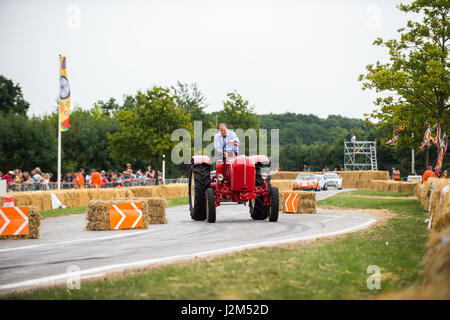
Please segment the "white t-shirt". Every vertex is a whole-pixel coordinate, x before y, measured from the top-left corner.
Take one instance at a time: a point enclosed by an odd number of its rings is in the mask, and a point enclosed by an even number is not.
[[[36,182],[41,182],[42,178],[43,179],[41,175],[37,174],[35,174],[34,177],[33,177]]]

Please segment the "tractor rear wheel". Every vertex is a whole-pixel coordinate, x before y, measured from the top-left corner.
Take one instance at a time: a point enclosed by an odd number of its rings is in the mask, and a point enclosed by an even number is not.
[[[206,214],[206,218],[209,223],[214,223],[216,220],[216,202],[214,189],[211,188],[207,188],[205,192],[205,202]]]
[[[191,165],[189,173],[188,189],[189,191],[189,203],[190,215],[193,220],[197,221],[206,220],[205,196],[205,192],[210,185],[210,173],[209,166],[201,164]]]
[[[270,191],[270,204],[271,202],[270,210],[269,221],[271,222],[275,222],[278,220],[279,210],[279,197],[278,188],[276,187],[272,187]]]

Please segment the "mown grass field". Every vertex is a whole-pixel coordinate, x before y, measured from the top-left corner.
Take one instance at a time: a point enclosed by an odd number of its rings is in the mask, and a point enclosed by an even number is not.
[[[367,299],[376,298],[381,294],[399,290],[421,280],[421,262],[424,256],[427,231],[424,221],[425,213],[417,200],[370,198],[354,197],[359,193],[351,193],[319,201],[318,205],[346,208],[368,208],[389,209],[397,214],[385,223],[370,229],[345,235],[332,240],[324,239],[313,242],[286,246],[254,249],[214,258],[203,259],[141,271],[129,276],[82,282],[80,290],[70,290],[63,286],[56,288],[39,289],[30,292],[10,295],[7,299]],[[381,270],[381,289],[368,290],[367,280],[370,275],[367,271],[369,265],[377,265]]]

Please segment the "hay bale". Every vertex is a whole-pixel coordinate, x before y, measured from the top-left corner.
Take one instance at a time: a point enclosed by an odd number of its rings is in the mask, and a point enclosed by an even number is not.
[[[132,191],[127,188],[106,188],[104,189],[92,189],[86,190],[88,194],[88,197],[89,201],[92,200],[103,200],[108,201],[118,199],[134,197]]]
[[[446,179],[440,179],[436,180],[435,185],[433,189],[433,191],[430,195],[430,200],[429,198],[430,204],[430,213],[434,215],[438,212],[437,211],[441,197],[441,193],[444,187],[448,185],[450,186],[450,181]]]
[[[423,192],[423,185],[421,184],[419,184],[418,195],[418,199],[421,203],[422,200]]]
[[[425,258],[424,279],[424,284],[438,283],[443,286],[450,288],[450,226],[447,226],[446,228],[438,232],[435,231],[431,232],[429,241],[427,245],[427,254]]]
[[[445,192],[443,196],[441,196],[441,199],[435,214],[433,215],[432,224],[432,230],[439,231],[444,229],[450,226],[450,190],[446,192]]]
[[[155,197],[159,197],[167,199],[179,198],[183,197],[187,197],[188,193],[188,185],[186,184],[181,184],[177,183],[175,184],[163,185],[153,186],[153,192],[152,196]]]
[[[280,192],[280,190],[286,191],[293,190],[293,180],[271,180],[271,185],[278,188]]]
[[[70,208],[83,206],[87,206],[87,204],[89,200],[89,191],[85,189],[73,189],[68,190],[58,190],[52,191],[58,198],[63,204]]]
[[[437,178],[429,178],[423,185],[422,187],[421,202],[422,205],[425,210],[428,210],[431,192],[431,189],[434,183],[438,182],[441,179]]]
[[[416,182],[401,182],[399,186],[399,192],[402,193],[414,193],[416,186],[418,186],[418,183]]]
[[[0,240],[13,239],[38,239],[40,236],[40,220],[41,218],[39,209],[33,206],[29,206],[28,216],[29,226],[29,234],[27,235],[16,235],[4,236],[0,236]]]
[[[285,171],[279,171],[271,176],[272,179],[275,180],[293,180],[301,173],[305,173],[303,172]]]
[[[420,196],[421,184],[419,183],[418,182],[415,186],[414,190],[414,194],[418,200],[420,200],[419,198]]]
[[[439,283],[434,282],[427,285],[413,286],[399,292],[386,294],[383,295],[378,298],[380,300],[446,300],[450,299],[450,286],[446,286]]]
[[[133,187],[127,188],[133,193],[133,197],[152,197],[153,195],[153,191],[154,187],[152,186],[136,186],[138,187]]]
[[[148,220],[148,224],[167,224],[166,212],[165,208],[167,207],[167,201],[163,198],[153,198],[149,199],[143,199],[142,210],[150,213],[147,216]]]
[[[412,193],[418,184],[417,183],[409,182],[398,181],[386,180],[372,180],[370,184],[370,188],[373,190],[382,191],[386,191],[402,193]]]
[[[167,223],[165,209],[167,205],[167,201],[162,198],[130,198],[126,199],[102,200],[90,200],[88,203],[88,209],[86,217],[87,221],[86,230],[95,230],[99,231],[104,230],[111,230],[110,225],[109,206],[115,204],[138,202],[142,202],[142,206],[141,209],[143,217],[143,228],[148,228],[149,224],[162,224]]]
[[[299,213],[313,214],[317,214],[316,205],[316,194],[313,192],[302,192],[304,193],[300,195],[299,204]]]
[[[297,211],[296,213],[310,214],[314,214],[317,213],[316,206],[316,194],[315,192],[303,191],[289,191],[285,192],[281,192],[280,195],[280,211],[284,213],[285,213],[284,208],[284,203],[286,198],[286,194],[289,192],[290,193],[294,193],[299,195],[299,200]]]

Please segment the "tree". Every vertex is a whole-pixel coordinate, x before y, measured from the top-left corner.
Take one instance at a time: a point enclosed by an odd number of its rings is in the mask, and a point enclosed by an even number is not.
[[[223,110],[219,111],[218,117],[220,121],[226,123],[228,127],[235,129],[241,129],[246,130],[251,128],[258,129],[259,125],[259,120],[257,116],[254,111],[254,107],[249,107],[249,102],[243,98],[240,94],[235,91],[233,92],[227,93],[227,100],[223,102]]]
[[[45,172],[48,171],[55,172],[56,167],[57,145],[56,131],[53,133],[51,121],[45,118],[41,119],[36,117],[28,118],[22,114],[18,115],[11,113],[4,115],[0,112],[0,170],[4,171],[16,169],[30,170],[38,166]]]
[[[24,100],[21,87],[13,82],[2,75],[0,75],[0,112],[4,114],[11,112],[15,114],[20,114],[25,115],[29,108],[29,103]]]
[[[408,146],[417,148],[428,123],[440,125],[443,132],[448,131],[450,122],[449,117],[450,113],[449,96],[450,92],[449,43],[450,34],[449,21],[450,0],[416,0],[408,5],[401,4],[397,8],[406,13],[420,13],[424,16],[422,22],[408,21],[406,27],[398,30],[401,38],[385,41],[379,37],[373,45],[385,47],[389,50],[390,62],[384,64],[378,61],[375,65],[371,64],[366,67],[367,73],[359,76],[363,90],[372,89],[384,94],[374,102],[377,109],[366,115],[366,120],[374,119],[379,120],[378,126],[393,128],[405,124],[407,129],[402,133],[400,142]],[[410,138],[413,132],[415,138]]]
[[[195,83],[190,84],[182,83],[177,80],[177,85],[171,87],[177,107],[182,109],[191,116],[191,121],[202,121],[202,125],[204,130],[205,130],[213,126],[213,124],[211,120],[211,116],[203,111],[207,106],[206,99],[198,88]]]
[[[114,98],[110,98],[106,103],[102,100],[97,101],[94,105],[93,110],[94,108],[95,112],[101,113],[109,117],[113,117],[117,115],[118,110],[120,109],[120,105],[118,104]]]
[[[116,132],[108,135],[108,142],[109,148],[113,157],[124,162],[128,162],[137,159],[148,161],[155,161],[153,166],[157,171],[159,168],[159,163],[164,154],[168,155],[173,147],[179,142],[171,142],[171,135],[174,130],[180,128],[185,128],[191,131],[192,127],[189,115],[182,109],[176,106],[174,97],[170,93],[170,89],[155,86],[150,90],[143,92],[139,90],[135,98],[136,102],[135,107],[128,110],[122,109],[118,111],[118,119],[121,131]]]

